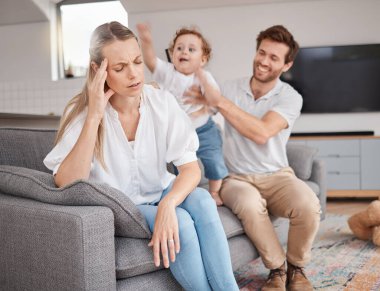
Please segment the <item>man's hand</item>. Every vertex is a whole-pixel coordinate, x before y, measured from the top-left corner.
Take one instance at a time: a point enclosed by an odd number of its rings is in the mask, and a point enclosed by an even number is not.
[[[218,107],[220,103],[224,99],[219,90],[214,87],[208,83],[204,71],[200,68],[196,73],[196,77],[200,80],[201,85],[204,89],[204,94],[202,94],[200,87],[194,85],[188,90],[185,93],[186,96],[190,96],[192,98],[185,98],[185,103],[190,104],[205,104],[211,107],[219,108]]]

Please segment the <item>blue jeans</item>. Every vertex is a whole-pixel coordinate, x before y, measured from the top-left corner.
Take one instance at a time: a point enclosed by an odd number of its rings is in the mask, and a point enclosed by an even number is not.
[[[224,178],[228,175],[228,171],[226,166],[224,162],[222,146],[222,140],[220,131],[213,120],[210,117],[206,124],[196,129],[197,134],[199,139],[199,148],[197,152],[197,156],[201,161],[204,167],[205,173],[205,178],[213,180],[219,180]]]
[[[170,269],[174,277],[185,290],[239,290],[233,274],[228,244],[224,230],[219,217],[215,203],[207,191],[201,188],[196,188],[176,209],[179,228],[180,246],[180,252],[176,255],[176,259],[174,263],[170,262]],[[145,217],[152,232],[154,231],[154,224],[157,211],[157,203],[153,205],[145,204],[137,206]],[[172,184],[168,188],[163,191],[161,199],[170,191]]]
[[[220,180],[224,178],[228,175],[228,171],[224,161],[222,145],[222,140],[220,131],[213,120],[210,117],[207,123],[197,128],[196,131],[199,141],[199,147],[196,153],[197,156],[201,161],[203,165],[205,178],[212,180]],[[178,170],[173,164],[174,168],[174,174],[178,176]]]

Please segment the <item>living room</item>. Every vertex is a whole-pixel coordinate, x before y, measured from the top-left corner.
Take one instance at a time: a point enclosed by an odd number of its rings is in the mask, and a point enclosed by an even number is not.
[[[133,31],[138,22],[148,22],[152,29],[153,40],[159,57],[166,58],[165,50],[176,29],[184,25],[197,25],[212,44],[213,54],[207,69],[211,71],[219,83],[251,74],[252,68],[252,60],[255,50],[255,38],[262,29],[275,24],[282,24],[289,28],[303,48],[379,44],[380,36],[377,31],[380,26],[380,20],[377,14],[380,9],[380,2],[375,0],[281,0],[265,1],[257,0],[245,1],[190,1],[186,3],[175,1],[158,1],[154,3],[147,1],[121,1],[128,13],[128,25]],[[84,78],[59,79],[58,75],[55,37],[50,24],[56,20],[48,11],[60,1],[52,1],[24,0],[23,9],[32,9],[35,17],[25,21],[17,21],[16,16],[12,21],[0,26],[0,58],[3,68],[0,72],[0,127],[47,128],[53,129],[57,128],[60,116],[67,101],[82,88]],[[316,113],[303,113],[297,121],[293,129],[293,133],[310,134],[291,138],[293,143],[310,145],[319,148],[319,154],[315,157],[323,160],[329,165],[339,165],[340,168],[329,168],[327,213],[352,214],[366,209],[369,203],[380,194],[379,175],[380,156],[378,150],[380,127],[380,112],[372,112]],[[252,280],[247,274],[256,268],[243,273],[247,283],[240,285],[243,290],[255,290]],[[0,6],[0,15],[8,10],[5,4],[13,1],[4,1]],[[342,197],[355,197],[351,200],[345,200],[342,207]],[[327,133],[319,136],[309,136],[317,133]],[[147,71],[147,81],[152,77]],[[320,290],[342,290],[325,288]],[[354,133],[347,137],[346,132]]]

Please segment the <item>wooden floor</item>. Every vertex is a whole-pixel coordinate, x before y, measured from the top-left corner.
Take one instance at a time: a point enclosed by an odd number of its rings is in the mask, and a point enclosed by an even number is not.
[[[372,198],[328,198],[327,201],[327,213],[351,215],[361,211],[365,210],[371,202],[372,201],[376,199]]]

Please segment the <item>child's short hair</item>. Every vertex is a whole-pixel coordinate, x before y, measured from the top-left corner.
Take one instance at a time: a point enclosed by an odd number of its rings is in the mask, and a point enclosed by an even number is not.
[[[299,45],[298,44],[295,40],[293,36],[284,26],[280,25],[275,25],[263,31],[261,31],[257,37],[257,49],[258,49],[263,39],[269,39],[276,42],[282,43],[288,46],[289,50],[285,58],[285,63],[288,63],[294,61],[299,49]]]
[[[169,46],[169,49],[170,53],[173,53],[175,43],[180,36],[190,34],[194,35],[201,39],[202,44],[202,48],[203,54],[206,57],[207,63],[211,57],[211,47],[209,43],[198,30],[194,27],[186,28],[188,27],[183,27],[176,31],[176,32],[172,41]]]

